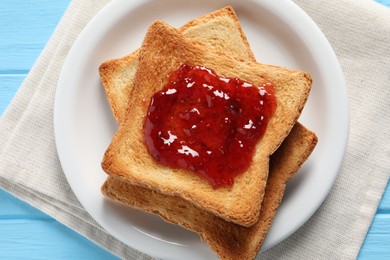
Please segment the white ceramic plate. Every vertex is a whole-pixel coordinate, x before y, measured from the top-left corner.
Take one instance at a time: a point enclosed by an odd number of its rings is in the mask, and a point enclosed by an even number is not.
[[[161,258],[178,259],[209,259],[216,257],[207,246],[201,242],[197,235],[174,225],[168,224],[157,217],[136,211],[104,199],[99,190],[106,177],[100,166],[101,159],[115,132],[117,127],[105,97],[98,73],[98,67],[103,61],[128,54],[139,47],[148,27],[154,19],[161,19],[175,26],[180,26],[191,19],[215,10],[229,4],[235,8],[256,57],[261,62],[309,71],[312,75],[314,81],[310,97],[299,121],[317,133],[319,142],[314,152],[294,179],[289,182],[283,202],[280,207],[262,249],[268,248],[283,240],[305,223],[319,207],[329,192],[337,176],[347,142],[348,130],[348,110],[346,88],[341,70],[335,55],[328,42],[316,25],[304,12],[291,1],[212,1],[208,0],[194,1],[173,0],[157,1],[122,1],[118,0],[110,3],[88,24],[74,44],[65,62],[59,82],[55,100],[54,127],[58,153],[64,172],[75,194],[90,215],[110,233],[128,245],[148,254]]]

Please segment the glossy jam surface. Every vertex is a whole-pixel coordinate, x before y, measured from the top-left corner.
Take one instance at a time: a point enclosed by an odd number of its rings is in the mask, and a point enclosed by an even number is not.
[[[243,172],[249,167],[253,156],[256,144],[264,134],[269,118],[274,114],[276,107],[276,101],[272,84],[267,82],[260,86],[256,86],[236,78],[226,78],[218,76],[215,72],[205,67],[183,65],[169,76],[169,82],[162,90],[154,94],[150,102],[148,113],[145,119],[144,131],[145,143],[151,156],[160,163],[169,167],[186,169],[197,173],[209,180],[213,187],[230,186],[234,184],[234,177]]]

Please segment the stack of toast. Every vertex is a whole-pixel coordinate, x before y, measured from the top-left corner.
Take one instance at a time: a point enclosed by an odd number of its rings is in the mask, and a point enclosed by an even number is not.
[[[149,28],[140,49],[127,56],[105,62],[100,66],[99,71],[107,98],[119,127],[102,160],[102,168],[109,175],[102,187],[102,193],[107,197],[131,207],[161,216],[165,220],[197,233],[221,259],[252,259],[256,257],[283,197],[286,183],[298,170],[313,150],[317,142],[316,135],[297,122],[309,94],[312,80],[308,73],[276,66],[260,64],[256,61],[233,8],[226,7],[191,21],[177,29],[161,21],[155,21]],[[247,170],[236,177],[233,185],[216,188],[198,174],[182,169],[174,169],[162,165],[151,157],[144,143],[143,123],[148,109],[148,102],[154,93],[162,89],[167,83],[167,76],[183,64],[200,65],[212,69],[224,77],[239,78],[257,85],[267,82],[273,82],[277,104],[276,111],[269,121],[265,134],[256,145],[252,160]]]

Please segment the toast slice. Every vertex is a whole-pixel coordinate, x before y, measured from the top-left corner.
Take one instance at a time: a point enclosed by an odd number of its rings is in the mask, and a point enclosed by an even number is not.
[[[221,9],[193,20],[178,29],[187,37],[199,40],[212,47],[220,50],[226,53],[231,53],[247,60],[255,60],[246,37],[243,32],[237,16],[232,7],[228,6]],[[118,123],[123,122],[125,117],[127,105],[135,74],[138,67],[139,49],[137,51],[125,57],[104,62],[99,69],[105,91],[114,115]],[[112,178],[108,178],[106,182],[110,182]]]
[[[181,226],[199,234],[202,240],[207,243],[216,254],[222,259],[254,259],[264,240],[276,213],[277,209],[281,203],[287,181],[292,178],[311,153],[317,142],[317,138],[315,134],[305,128],[297,122],[289,135],[275,153],[270,157],[270,171],[259,219],[252,227],[244,227],[224,220],[206,211],[202,210],[185,200],[177,196],[164,195],[153,190],[146,188],[129,184],[115,177],[109,177],[102,187],[102,193],[107,197],[131,207],[139,209],[146,212],[157,214],[167,221]]]
[[[230,53],[247,60],[256,61],[252,52],[247,39],[241,28],[238,18],[234,10],[230,5],[214,12],[195,19],[189,22],[178,29],[181,33],[187,37],[201,41],[213,48],[219,49],[221,52]],[[139,55],[139,49],[134,52],[124,57],[107,61],[102,64],[99,68],[102,83],[110,106],[116,120],[120,124],[124,121],[134,78],[138,67]]]
[[[199,42],[188,39],[174,28],[160,21],[156,21],[150,27],[145,37],[140,53],[140,59],[128,108],[126,113],[130,115],[119,128],[105,154],[102,163],[103,170],[112,176],[116,176],[127,182],[159,191],[166,194],[179,196],[193,203],[197,206],[229,221],[246,226],[252,226],[258,219],[268,175],[269,157],[277,148],[289,133],[298,118],[305,103],[311,87],[311,79],[309,74],[280,67],[260,64],[239,59],[231,58],[222,53],[216,52]],[[143,134],[142,127],[147,108],[144,101],[149,100],[151,96],[166,84],[166,76],[183,64],[194,65],[200,64],[215,70],[217,74],[226,77],[237,77],[258,85],[268,80],[273,83],[278,104],[275,115],[270,119],[267,130],[262,139],[258,142],[252,163],[247,171],[237,177],[234,186],[215,189],[204,179],[198,175],[184,170],[175,170],[162,166],[151,158],[143,142]]]

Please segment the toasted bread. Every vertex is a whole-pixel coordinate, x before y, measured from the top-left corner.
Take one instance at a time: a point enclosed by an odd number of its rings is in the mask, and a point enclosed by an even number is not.
[[[284,193],[286,183],[297,171],[313,150],[317,142],[317,138],[315,134],[306,129],[298,123],[294,127],[289,135],[275,153],[271,156],[269,177],[263,201],[259,219],[256,224],[250,227],[244,227],[224,220],[206,211],[202,210],[185,200],[177,196],[173,196],[165,195],[150,189],[129,184],[115,177],[109,177],[102,187],[102,191],[105,196],[128,206],[159,215],[167,221],[181,226],[198,233],[201,237],[221,259],[254,259],[263,242],[281,201]]]
[[[260,210],[268,175],[269,157],[277,148],[286,137],[296,122],[305,103],[311,87],[311,77],[307,73],[274,66],[265,65],[239,59],[231,58],[222,53],[216,52],[200,42],[188,39],[174,28],[160,21],[156,21],[149,28],[140,51],[140,57],[139,64],[134,81],[134,89],[131,96],[128,109],[126,113],[130,115],[119,128],[105,154],[102,163],[102,167],[109,175],[118,177],[127,182],[156,190],[166,194],[179,196],[212,213],[227,220],[245,226],[250,226],[257,222]],[[263,138],[258,142],[252,163],[247,171],[236,178],[234,186],[215,189],[199,175],[183,170],[172,169],[168,167],[164,167],[151,158],[143,142],[143,134],[142,127],[147,108],[144,101],[149,100],[152,95],[166,84],[166,76],[183,64],[194,65],[203,65],[214,70],[220,75],[226,77],[237,77],[257,85],[269,81],[273,83],[278,104],[275,114],[270,120]]]
[[[232,7],[228,6],[206,15],[202,16],[191,21],[178,29],[187,37],[199,40],[212,47],[220,50],[226,53],[230,53],[247,60],[251,60],[255,61],[254,55],[251,51],[249,44],[236,15]],[[118,123],[124,121],[129,96],[136,70],[138,66],[139,50],[122,58],[107,61],[103,63],[99,69],[103,85],[105,90],[114,115]],[[107,180],[109,182],[111,178]]]
[[[308,155],[315,145],[316,139],[314,135],[303,127],[299,125],[294,127],[290,135],[278,150],[271,158],[270,178],[268,182],[259,221],[256,225],[262,227],[255,232],[246,232],[250,235],[257,234],[256,238],[250,236],[236,245],[249,245],[239,250],[230,243],[219,244],[220,239],[213,239],[214,229],[197,228],[197,223],[209,223],[210,214],[206,213],[204,219],[202,214],[196,219],[200,222],[193,223],[191,218],[185,223],[186,218],[194,212],[194,206],[187,201],[176,197],[162,194],[156,191],[126,183],[114,177],[108,177],[102,188],[103,194],[112,199],[120,201],[130,206],[161,215],[164,219],[177,224],[185,222],[184,226],[191,230],[202,233],[205,241],[210,244],[220,257],[230,259],[246,259],[256,254],[256,244],[259,248],[271,222],[275,211],[279,204],[280,198],[283,194],[284,190],[283,184],[287,181],[288,172],[283,172],[281,165],[293,175],[294,161],[297,168],[304,161],[305,157],[299,158],[299,151],[303,152],[312,139],[312,148],[307,147]],[[105,62],[101,67],[102,80],[112,109],[119,124],[125,116],[129,91],[122,91],[131,89],[131,83],[135,74],[134,64],[138,65],[138,52],[136,55],[132,54],[120,59]],[[218,28],[217,24],[222,22],[218,19],[212,15],[219,15],[224,19],[238,20],[233,12],[229,12],[229,8],[225,8],[209,15],[204,16],[187,24],[189,33],[195,34],[194,38],[207,42],[208,40],[202,31],[208,31],[207,25],[200,30],[191,31],[192,27],[196,28],[205,19],[211,23],[215,22],[217,25],[211,26]],[[246,59],[254,60],[248,44],[245,46],[246,36],[240,38],[245,44],[238,45],[248,49],[249,56],[243,51],[240,55]],[[235,35],[230,32],[223,31],[227,34],[221,38],[220,42],[225,43],[226,35]],[[295,157],[285,159],[286,155],[280,156],[283,152]],[[270,186],[276,195],[270,198]],[[193,36],[183,30],[181,30],[188,38]],[[228,225],[235,225],[219,219],[220,222],[224,222]],[[281,176],[277,181],[271,176]],[[174,210],[181,204],[179,211]],[[174,200],[173,206],[168,202]],[[229,53],[228,49],[223,46],[227,53]],[[254,241],[252,244],[244,241]],[[122,77],[128,79],[120,81]],[[275,165],[280,168],[274,170]],[[294,144],[300,146],[294,148]],[[170,213],[177,211],[174,215]],[[291,152],[292,148],[296,152]],[[294,138],[301,138],[300,140]]]
[[[242,30],[236,14],[232,7],[228,6],[213,12],[195,19],[189,22],[178,29],[181,33],[187,37],[198,40],[203,42],[212,48],[218,49],[222,52],[233,54],[244,59],[255,61],[254,55],[251,50],[246,37]],[[107,61],[99,66],[99,71],[104,89],[112,111],[116,120],[120,124],[124,121],[134,78],[138,67],[139,54],[139,50],[136,51],[124,57]]]

